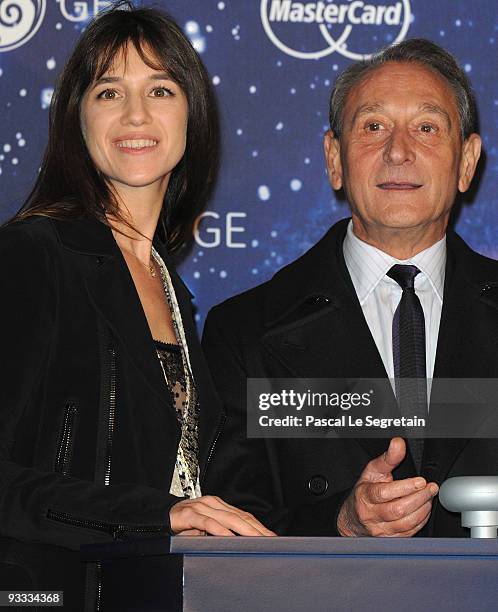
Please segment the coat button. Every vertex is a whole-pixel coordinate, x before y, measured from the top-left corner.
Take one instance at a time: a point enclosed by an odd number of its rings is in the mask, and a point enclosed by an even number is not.
[[[311,477],[308,483],[308,488],[310,492],[314,495],[323,495],[327,491],[329,484],[327,479],[323,476],[319,475],[314,475],[316,476]]]

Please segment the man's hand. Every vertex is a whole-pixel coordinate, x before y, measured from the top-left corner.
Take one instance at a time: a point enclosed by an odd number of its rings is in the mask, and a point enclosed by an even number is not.
[[[391,440],[388,450],[368,463],[347,499],[340,510],[337,523],[339,533],[343,536],[376,536],[409,537],[418,532],[428,521],[434,496],[438,493],[439,488],[436,483],[427,483],[423,477],[417,477],[394,481],[391,473],[404,459],[406,452],[405,440],[398,437]]]
[[[214,496],[203,496],[199,498],[183,500],[173,505],[170,511],[170,522],[172,532],[177,535],[199,535],[232,536],[236,535],[247,536],[275,536],[276,534],[265,527],[251,514],[228,504],[218,497]]]

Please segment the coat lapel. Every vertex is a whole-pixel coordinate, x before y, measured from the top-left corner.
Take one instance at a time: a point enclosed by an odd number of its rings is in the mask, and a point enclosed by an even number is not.
[[[109,258],[92,273],[86,279],[87,290],[91,300],[96,308],[120,342],[132,363],[134,364],[146,383],[161,401],[171,406],[171,402],[146,318],[132,278],[124,259],[119,251],[114,256]]]
[[[385,378],[387,374],[360,305],[344,260],[342,246],[349,219],[335,225],[316,246],[302,258],[276,275],[272,281],[265,307],[265,325],[267,329],[263,342],[294,376],[333,377],[358,377]]]
[[[358,300],[344,260],[342,246],[349,219],[337,223],[316,246],[290,268],[285,268],[273,279],[265,310],[266,323],[268,330],[262,340],[267,351],[283,365],[289,376],[300,378],[387,378],[387,374]],[[385,451],[388,445],[387,439],[356,439],[372,458]]]
[[[447,262],[443,303],[436,355],[434,378],[452,378],[456,379],[496,377],[496,344],[498,337],[492,338],[490,322],[498,316],[498,281],[495,262],[484,258],[474,252],[453,232],[447,232]],[[440,482],[444,480],[458,456],[469,442],[469,438],[454,438],[452,439],[427,439],[425,443],[424,456],[424,464],[435,467],[431,474],[431,479]],[[436,387],[437,380],[433,381],[433,391]]]
[[[145,315],[132,278],[125,261],[112,235],[111,229],[95,219],[88,218],[74,220],[54,221],[60,239],[66,248],[89,256],[87,263],[86,288],[91,302],[117,338],[145,382],[162,402],[172,408],[170,399]]]

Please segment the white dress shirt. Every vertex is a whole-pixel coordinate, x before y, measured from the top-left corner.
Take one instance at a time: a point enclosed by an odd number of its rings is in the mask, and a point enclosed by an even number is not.
[[[353,233],[352,220],[349,224],[343,246],[345,261],[366,320],[383,362],[390,380],[394,378],[394,371],[392,341],[392,326],[394,313],[401,299],[402,290],[396,281],[385,275],[394,264],[406,264],[415,265],[421,272],[415,277],[414,288],[423,309],[425,320],[426,352],[426,370],[427,378],[431,379],[433,375],[443,298],[446,258],[446,237],[407,260],[398,260],[377,248],[362,241]]]

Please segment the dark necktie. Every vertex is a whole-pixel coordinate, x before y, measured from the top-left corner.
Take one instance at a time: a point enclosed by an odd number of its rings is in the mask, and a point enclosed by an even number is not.
[[[394,314],[392,330],[393,352],[396,395],[401,414],[407,417],[417,416],[427,418],[427,392],[426,369],[425,334],[425,322],[423,310],[414,288],[414,281],[416,276],[420,271],[416,266],[396,264],[386,273],[399,284],[403,291],[400,302]],[[423,452],[423,440],[410,438],[408,444],[418,472],[420,472]]]

